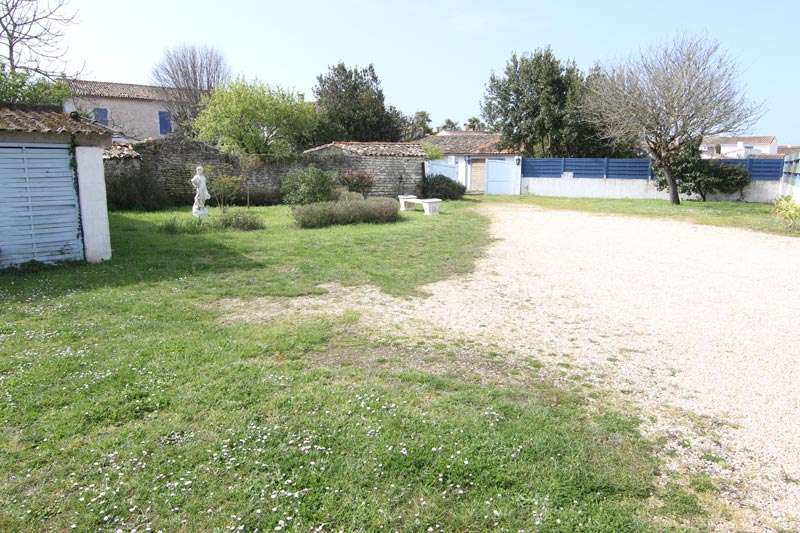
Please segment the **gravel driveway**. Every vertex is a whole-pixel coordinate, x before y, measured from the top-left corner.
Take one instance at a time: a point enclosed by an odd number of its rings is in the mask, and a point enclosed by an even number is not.
[[[471,275],[425,286],[431,296],[410,301],[394,299],[370,288],[334,288],[329,295],[309,297],[323,308],[350,307],[396,322],[421,321],[473,339],[513,349],[520,356],[569,365],[590,380],[621,393],[642,407],[646,433],[665,438],[665,478],[674,470],[707,473],[723,480],[720,497],[731,505],[735,517],[717,526],[721,529],[768,530],[800,526],[797,513],[800,508],[800,239],[671,221],[544,210],[530,206],[483,205],[497,240]],[[312,302],[299,298],[292,305],[306,310]],[[277,312],[262,302],[264,314]],[[230,311],[235,318],[238,305],[231,303]]]

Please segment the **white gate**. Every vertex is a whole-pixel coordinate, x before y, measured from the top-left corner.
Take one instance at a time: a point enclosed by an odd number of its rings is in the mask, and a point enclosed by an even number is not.
[[[497,159],[487,159],[486,164],[486,194],[505,194],[507,195],[514,194],[514,186],[517,173],[517,165],[513,160]]]
[[[33,260],[45,262],[83,259],[84,255],[81,233],[80,212],[74,173],[71,163],[69,146],[50,144],[11,144],[1,143],[0,148],[0,269]]]

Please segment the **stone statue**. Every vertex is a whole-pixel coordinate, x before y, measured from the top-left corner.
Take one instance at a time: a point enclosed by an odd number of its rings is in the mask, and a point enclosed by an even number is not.
[[[193,216],[198,217],[204,217],[208,215],[208,210],[205,206],[205,201],[211,198],[207,188],[206,179],[202,166],[197,166],[195,176],[190,180],[196,191],[192,212]]]

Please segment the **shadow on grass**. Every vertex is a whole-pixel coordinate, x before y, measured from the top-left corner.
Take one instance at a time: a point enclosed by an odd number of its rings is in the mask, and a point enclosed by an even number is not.
[[[124,286],[133,284],[155,282],[200,274],[261,268],[263,264],[248,257],[244,253],[225,243],[225,232],[206,234],[168,234],[160,231],[158,224],[133,217],[125,213],[110,214],[112,249],[112,260],[97,264],[88,264],[83,262],[65,263],[50,265],[34,264],[18,270],[12,269],[0,271],[0,292],[5,300],[18,302],[35,295],[57,296],[69,291]]]

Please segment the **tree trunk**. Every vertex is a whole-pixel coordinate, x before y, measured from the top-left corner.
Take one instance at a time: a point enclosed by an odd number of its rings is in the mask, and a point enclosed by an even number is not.
[[[665,176],[669,187],[670,195],[670,200],[673,205],[680,205],[680,200],[679,193],[677,183],[671,169],[667,165],[663,165],[663,171]]]

